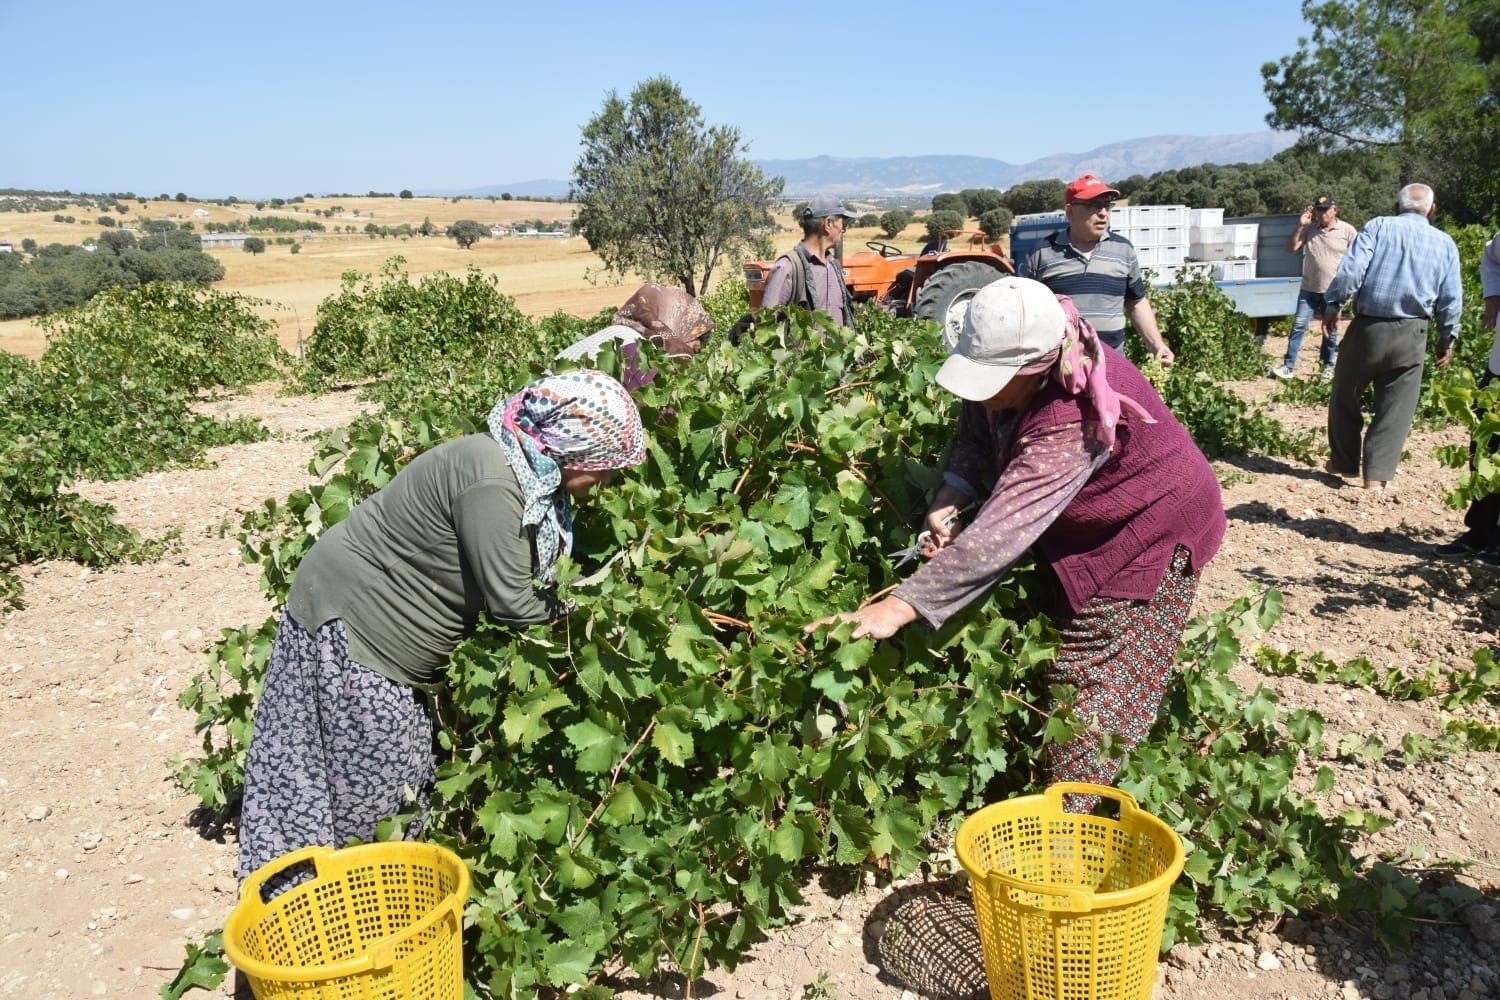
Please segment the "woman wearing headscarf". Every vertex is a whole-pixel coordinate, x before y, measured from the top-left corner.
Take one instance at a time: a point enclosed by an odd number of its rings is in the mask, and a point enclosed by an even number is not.
[[[986,591],[1031,546],[1055,571],[1062,588],[1061,649],[1049,673],[1048,684],[1069,684],[1079,691],[1074,712],[1097,726],[1048,750],[1051,780],[1111,783],[1118,764],[1101,756],[1100,732],[1118,733],[1129,748],[1143,739],[1157,715],[1202,568],[1217,552],[1226,526],[1218,482],[1206,459],[1148,382],[1121,354],[1103,344],[1070,302],[1036,281],[1006,276],[975,293],[959,340],[935,380],[964,400],[944,481],[927,516],[926,564],[884,599],[809,627],[845,620],[855,623],[854,637],[886,638],[914,620],[936,629]],[[972,523],[960,532],[957,513],[979,499],[986,474],[995,480]]]
[[[428,700],[452,651],[475,627],[482,611],[499,623],[521,626],[556,619],[563,610],[551,591],[559,560],[572,545],[572,502],[644,457],[642,424],[636,407],[621,383],[597,371],[583,370],[537,380],[496,405],[488,417],[489,433],[466,435],[425,452],[320,537],[298,567],[281,619],[256,713],[247,762],[240,830],[239,876],[243,878],[284,853],[315,844],[336,846],[373,837],[377,821],[415,806],[420,815],[408,833],[419,832],[434,777],[433,721]]]
[[[640,287],[614,314],[612,325],[574,343],[558,354],[559,360],[588,363],[596,359],[603,346],[617,343],[624,361],[623,384],[632,392],[650,383],[658,373],[656,367],[640,368],[638,341],[645,339],[676,362],[685,363],[701,350],[704,342],[715,326],[714,321],[695,298],[682,289],[649,283]]]

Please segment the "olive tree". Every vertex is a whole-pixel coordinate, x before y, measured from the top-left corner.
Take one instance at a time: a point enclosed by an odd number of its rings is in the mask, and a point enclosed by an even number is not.
[[[446,230],[446,235],[455,240],[461,248],[466,250],[471,249],[472,245],[489,234],[489,228],[476,220],[458,220]]]
[[[888,239],[897,237],[910,223],[912,218],[912,213],[905,209],[892,209],[882,214],[879,219],[879,224],[882,234]]]
[[[962,229],[965,220],[957,211],[950,209],[944,209],[931,213],[924,221],[929,239],[938,239],[944,231]]]
[[[612,90],[600,111],[582,129],[582,152],[573,170],[570,198],[579,204],[576,226],[611,275],[636,274],[648,280],[670,280],[694,296],[706,288],[719,261],[770,255],[771,204],[781,194],[782,178],[768,179],[746,158],[737,127],[705,125],[699,106],[687,99],[674,81],[661,75],[639,83],[626,101]]]
[[[259,237],[249,237],[244,240],[243,247],[243,251],[257,256],[266,250],[266,245],[265,240]]]

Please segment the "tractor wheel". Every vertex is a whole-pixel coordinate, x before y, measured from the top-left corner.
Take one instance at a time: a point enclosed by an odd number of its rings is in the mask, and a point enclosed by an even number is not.
[[[914,317],[935,321],[941,325],[944,345],[950,350],[957,344],[970,301],[978,290],[1004,276],[1002,271],[987,264],[973,261],[960,261],[943,268],[932,274],[916,292],[912,308]]]

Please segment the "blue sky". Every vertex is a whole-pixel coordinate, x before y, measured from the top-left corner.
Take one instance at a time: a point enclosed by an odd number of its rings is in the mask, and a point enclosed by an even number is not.
[[[1306,29],[1297,0],[1120,3],[892,2],[761,4],[698,2],[499,2],[284,0],[139,3],[0,0],[8,93],[0,105],[0,187],[253,197],[332,191],[456,189],[570,175],[581,129],[612,89],[624,96],[643,78],[667,74],[700,106],[708,123],[737,125],[755,159],[946,154],[989,156],[1015,163],[1153,134],[1232,134],[1265,128],[1260,65],[1292,51]]]

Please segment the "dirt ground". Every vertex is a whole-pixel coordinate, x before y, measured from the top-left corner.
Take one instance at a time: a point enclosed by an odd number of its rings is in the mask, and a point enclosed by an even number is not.
[[[317,432],[348,421],[360,407],[349,394],[282,398],[266,387],[221,407],[260,416],[278,435],[271,441],[215,450],[213,468],[158,473],[131,482],[83,485],[86,495],[116,505],[122,520],[152,534],[179,528],[180,546],[160,562],[96,570],[61,561],[23,568],[28,607],[0,620],[0,997],[153,997],[181,963],[184,945],[221,926],[234,900],[234,839],[193,825],[193,801],[171,784],[163,760],[194,751],[193,718],[175,702],[221,627],[260,621],[269,610],[252,567],[241,564],[234,536],[242,512],[306,485]],[[1339,661],[1362,653],[1379,665],[1419,667],[1435,656],[1457,667],[1479,646],[1493,646],[1500,617],[1500,570],[1478,563],[1441,561],[1428,550],[1457,533],[1461,514],[1442,505],[1441,492],[1456,476],[1430,457],[1433,446],[1463,440],[1452,431],[1414,433],[1392,498],[1372,500],[1301,464],[1261,458],[1219,464],[1230,530],[1198,593],[1198,610],[1219,608],[1254,584],[1275,585],[1285,594],[1285,615],[1264,642],[1287,649],[1325,650]],[[760,942],[736,970],[712,970],[691,995],[724,997],[953,998],[981,995],[984,980],[965,890],[950,878],[917,879],[895,888],[815,879],[796,923]],[[1450,1000],[1500,996],[1500,923],[1495,908],[1478,905],[1448,923],[1421,928],[1414,950],[1389,957],[1349,926],[1308,915],[1229,931],[1206,927],[1207,945],[1177,948],[1158,968],[1157,997],[1223,1000],[1389,997]],[[1395,820],[1371,849],[1420,845],[1432,856],[1473,860],[1463,880],[1486,889],[1495,905],[1500,869],[1500,755],[1472,754],[1410,768],[1342,768],[1332,807],[1358,804]],[[1406,732],[1440,733],[1441,714],[1429,704],[1390,702],[1368,691],[1263,677],[1242,666],[1238,681],[1274,688],[1287,706],[1314,708],[1327,718],[1330,746],[1347,732],[1377,733],[1390,745]],[[666,976],[654,982],[621,981],[628,998],[683,996],[684,984]],[[1321,427],[1322,412],[1301,408],[1272,411],[1294,427]],[[1268,381],[1242,385],[1247,395],[1264,396]],[[1500,721],[1493,706],[1479,713],[1490,725]]]

